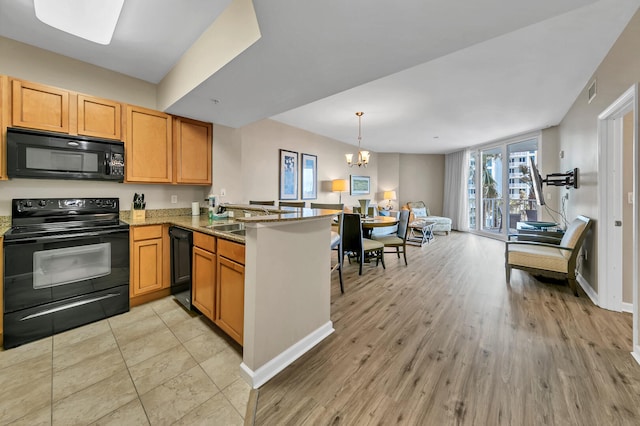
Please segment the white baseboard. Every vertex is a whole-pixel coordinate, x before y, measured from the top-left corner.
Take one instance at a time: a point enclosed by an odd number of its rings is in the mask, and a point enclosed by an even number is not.
[[[621,307],[622,312],[633,313],[633,304],[631,303],[622,302]]]
[[[638,364],[640,364],[640,347],[638,347],[637,346],[636,351],[631,352],[632,357],[633,357]]]
[[[309,334],[263,365],[253,372],[244,362],[240,364],[242,377],[255,389],[261,386],[297,359],[335,331],[331,321],[329,321]]]
[[[591,285],[589,283],[581,274],[577,274],[577,278],[576,276],[577,281],[593,303],[597,306],[600,306],[598,300],[599,300],[598,295],[593,289]]]

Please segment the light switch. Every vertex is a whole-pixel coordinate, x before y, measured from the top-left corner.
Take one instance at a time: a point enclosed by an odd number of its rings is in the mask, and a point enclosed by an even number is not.
[[[634,199],[633,192],[628,192],[628,204],[633,204]]]

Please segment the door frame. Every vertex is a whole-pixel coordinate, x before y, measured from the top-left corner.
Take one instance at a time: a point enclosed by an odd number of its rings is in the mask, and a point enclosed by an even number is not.
[[[598,116],[598,210],[599,214],[598,239],[598,303],[602,308],[618,311],[622,311],[622,279],[615,276],[622,271],[622,244],[621,233],[614,231],[613,221],[622,219],[616,216],[617,212],[608,206],[608,193],[615,182],[610,182],[615,178],[621,181],[622,164],[615,164],[616,176],[611,175],[611,161],[620,157],[616,143],[622,141],[619,137],[621,124],[616,125],[615,120],[620,119],[629,112],[633,111],[633,213],[631,226],[633,238],[633,272],[632,276],[633,294],[633,356],[640,364],[640,337],[638,304],[639,306],[638,281],[640,274],[640,266],[638,260],[639,241],[638,230],[639,221],[637,194],[640,187],[638,168],[639,164],[638,135],[638,84],[634,84]],[[617,238],[613,243],[609,242],[613,238]],[[620,199],[621,206],[624,200]]]

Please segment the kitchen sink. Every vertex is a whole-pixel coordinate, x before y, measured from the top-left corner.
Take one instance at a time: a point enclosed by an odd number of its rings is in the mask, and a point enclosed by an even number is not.
[[[245,229],[237,229],[239,230],[227,231],[231,234],[237,235],[240,236],[245,236],[246,234],[246,233]]]
[[[213,225],[207,225],[206,228],[221,232],[244,231],[244,224],[240,223],[231,223],[233,224]]]

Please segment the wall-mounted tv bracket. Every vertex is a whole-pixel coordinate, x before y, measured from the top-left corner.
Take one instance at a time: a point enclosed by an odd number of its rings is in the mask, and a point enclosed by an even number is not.
[[[545,179],[542,181],[549,186],[564,186],[568,189],[572,187],[574,188],[578,188],[578,168],[574,168],[573,170],[568,171],[565,173],[557,173],[547,174]]]

